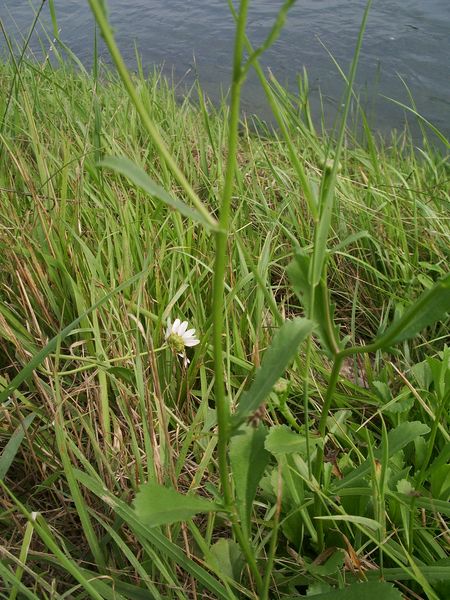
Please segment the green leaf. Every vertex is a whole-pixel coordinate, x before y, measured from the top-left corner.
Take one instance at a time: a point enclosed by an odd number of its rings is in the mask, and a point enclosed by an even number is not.
[[[200,212],[184,203],[184,202],[172,196],[163,188],[151,179],[145,171],[131,160],[125,157],[107,157],[99,163],[99,166],[109,168],[125,176],[138,187],[153,197],[164,203],[173,209],[179,211],[182,215],[202,224],[207,228],[211,230],[211,224]]]
[[[300,345],[312,331],[314,326],[311,320],[296,318],[284,322],[273,338],[271,345],[264,355],[261,366],[256,372],[254,380],[249,390],[243,394],[236,413],[232,419],[233,428],[238,427],[248,416],[256,411],[264,402],[271,392],[274,385],[283,374],[297,353]]]
[[[374,531],[378,530],[383,526],[378,522],[370,518],[354,515],[350,515],[344,514],[346,515],[321,516],[317,516],[313,518],[317,520],[336,521],[343,521],[363,525]]]
[[[0,456],[0,481],[5,478],[8,471],[11,466],[18,451],[28,428],[30,426],[36,415],[35,413],[30,413],[14,431]]]
[[[405,501],[405,503],[410,504],[414,501],[414,506],[419,508],[423,508],[429,511],[434,514],[434,513],[438,512],[450,518],[450,503],[447,501],[443,501],[438,499],[421,497],[404,497],[397,496],[391,492],[391,495],[396,498]]]
[[[271,428],[268,435],[265,443],[265,447],[271,454],[275,455],[297,453],[303,456],[306,456],[306,437],[294,432],[287,425],[278,425]],[[316,440],[310,440],[310,445],[316,444]]]
[[[430,478],[431,486],[431,492],[433,497],[441,500],[446,501],[450,500],[450,465],[447,464],[431,470]]]
[[[401,424],[397,427],[389,432],[388,437],[388,457],[391,457],[408,444],[414,441],[416,438],[427,434],[430,430],[428,426],[420,422],[406,422]],[[355,469],[332,487],[336,491],[349,485],[354,483],[369,473],[372,467],[370,460],[368,458],[364,463]],[[381,448],[374,451],[374,458],[378,459],[382,458]]]
[[[121,519],[130,527],[139,542],[148,541],[157,551],[161,556],[166,557],[195,578],[221,600],[229,600],[229,595],[224,586],[201,566],[187,556],[179,546],[172,542],[159,530],[145,525],[138,517],[135,511],[123,501],[116,497],[105,487],[101,481],[79,470],[74,470],[77,480],[104,502]]]
[[[414,337],[427,327],[443,319],[450,310],[450,274],[436,283],[433,288],[429,289],[420,296],[416,302],[408,307],[398,321],[394,322],[380,338],[375,340],[374,344],[378,348],[383,348],[391,346]]]
[[[172,488],[167,488],[161,485],[150,482],[141,486],[134,502],[134,506],[136,514],[141,521],[148,526],[153,527],[187,520],[199,513],[204,513],[223,510],[224,508],[201,497],[181,494]]]
[[[381,597],[384,600],[402,600],[403,596],[392,584],[381,582],[365,582],[363,583],[356,583],[339,590],[334,590],[330,592],[321,593],[308,596],[315,600],[380,600]],[[289,598],[286,600],[298,600],[298,596]]]
[[[413,496],[417,493],[415,489],[410,482],[406,479],[401,479],[401,480],[397,482],[397,491],[401,494],[403,494],[409,496]]]
[[[287,269],[288,274],[295,291],[303,305],[306,315],[316,323],[316,330],[323,348],[327,351],[329,355],[333,355],[340,349],[339,342],[339,332],[333,321],[334,306],[330,302],[329,292],[325,284],[321,282],[317,285],[314,296],[314,304],[311,300],[311,291],[312,287],[309,281],[308,276],[310,261],[310,256],[301,249],[297,249],[294,260],[290,264]]]
[[[434,566],[421,565],[420,570],[429,583],[435,583],[439,581],[450,581],[450,558],[445,558],[434,563]],[[364,573],[369,580],[379,579],[382,577],[387,581],[404,581],[413,580],[410,572],[400,567],[388,568],[384,567],[382,570],[378,569],[371,570]]]
[[[210,549],[212,554],[216,561],[218,570],[226,576],[236,581],[240,581],[240,577],[244,564],[244,559],[238,544],[232,540],[223,538],[221,538]]]
[[[237,506],[244,530],[249,536],[251,527],[250,523],[252,507],[258,485],[264,473],[266,467],[269,461],[270,455],[264,448],[267,432],[265,428],[261,427],[257,428],[249,426],[242,426],[231,439],[230,446],[230,461],[236,490]]]

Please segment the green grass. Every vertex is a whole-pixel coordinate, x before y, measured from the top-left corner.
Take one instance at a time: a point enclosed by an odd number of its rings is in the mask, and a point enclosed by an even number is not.
[[[394,581],[406,598],[445,598],[450,586],[448,554],[448,409],[450,390],[449,318],[444,318],[388,353],[382,350],[347,360],[332,389],[329,416],[319,421],[333,362],[314,337],[283,376],[286,383],[269,395],[258,418],[270,430],[263,473],[247,526],[240,512],[227,512],[240,483],[225,482],[222,462],[229,440],[217,451],[216,385],[217,351],[223,344],[223,387],[233,409],[238,406],[282,321],[306,314],[285,272],[297,247],[317,248],[311,200],[326,180],[326,159],[340,147],[332,135],[317,134],[308,117],[307,83],[297,99],[271,80],[271,100],[284,125],[274,132],[261,123],[241,122],[231,157],[228,107],[213,107],[196,89],[182,101],[176,99],[173,86],[160,75],[134,77],[134,104],[115,74],[103,69],[98,80],[62,64],[58,66],[22,63],[19,77],[12,63],[0,65],[0,97],[0,116],[7,112],[0,131],[0,390],[68,324],[78,321],[2,404],[0,478],[3,482],[0,509],[2,598],[259,598],[288,598],[368,578]],[[362,144],[346,130],[335,181],[335,197],[328,239],[328,282],[337,322],[349,345],[368,344],[401,310],[448,273],[450,239],[449,159],[426,140],[416,149],[405,132],[382,142],[367,132]],[[110,155],[128,157],[168,193],[199,210],[211,227],[220,218],[224,182],[228,176],[230,211],[223,266],[225,337],[221,332],[213,350],[213,276],[217,274],[215,233],[167,206],[99,162]],[[131,507],[140,486],[149,480],[221,502],[224,484],[232,495],[220,510],[161,527],[149,527]],[[201,344],[189,352],[189,368],[165,346],[164,331],[168,316],[184,318],[197,329]],[[143,124],[136,101],[160,133],[169,154],[184,174],[182,180]],[[297,433],[295,453],[281,451],[277,437],[287,435]],[[253,570],[241,565],[246,542],[256,564]],[[327,432],[325,448],[314,449],[323,424]],[[231,466],[236,479],[240,466],[231,451]]]

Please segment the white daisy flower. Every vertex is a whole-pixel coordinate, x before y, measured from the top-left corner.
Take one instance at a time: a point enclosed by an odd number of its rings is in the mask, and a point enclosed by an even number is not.
[[[195,346],[199,344],[200,340],[195,337],[195,329],[188,329],[188,322],[186,321],[181,322],[181,320],[177,318],[172,325],[170,318],[169,317],[165,334],[165,339],[170,348],[183,358],[185,367],[189,364],[189,360],[186,355],[185,348]]]

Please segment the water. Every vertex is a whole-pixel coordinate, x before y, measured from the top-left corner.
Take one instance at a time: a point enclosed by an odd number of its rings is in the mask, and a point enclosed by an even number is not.
[[[450,136],[450,0],[374,0],[363,47],[357,80],[359,92],[364,96],[374,127],[383,132],[404,127],[404,111],[382,97],[387,96],[409,104],[403,80],[409,87],[419,112],[445,134]],[[141,55],[145,69],[159,64],[179,82],[190,83],[198,76],[203,87],[213,100],[219,98],[228,85],[230,78],[230,55],[232,48],[234,26],[225,0],[109,0],[110,19],[115,28],[117,41],[130,67],[135,66],[135,45]],[[327,116],[332,119],[341,101],[344,87],[343,81],[324,46],[328,49],[344,70],[348,71],[366,0],[299,0],[291,11],[285,30],[263,59],[264,66],[269,67],[280,81],[294,87],[297,75],[305,66],[309,76],[314,112],[319,113],[319,89]],[[86,65],[92,64],[93,20],[86,0],[55,0],[60,36]],[[0,16],[9,35],[17,39],[26,34],[33,18],[30,2],[23,0],[0,0]],[[254,44],[260,42],[267,33],[281,1],[277,0],[252,0],[248,32]],[[246,84],[244,95],[244,109],[267,117],[263,95],[254,76]],[[45,4],[41,17],[39,30],[41,39],[44,28],[51,32],[49,9]],[[35,38],[30,49],[39,55],[39,44]],[[103,47],[101,51],[105,62],[110,62],[106,51]],[[35,10],[41,3],[37,0],[31,0]]]

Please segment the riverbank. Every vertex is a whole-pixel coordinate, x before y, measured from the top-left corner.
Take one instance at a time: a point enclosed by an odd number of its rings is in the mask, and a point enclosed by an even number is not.
[[[0,140],[0,389],[67,324],[83,317],[2,406],[0,476],[4,483],[0,504],[4,566],[0,572],[6,590],[30,597],[83,597],[78,584],[93,598],[255,597],[238,547],[230,542],[226,516],[214,512],[181,526],[149,528],[136,521],[130,506],[141,483],[154,479],[214,500],[218,493],[211,337],[211,290],[215,247],[209,230],[162,203],[146,183],[139,187],[99,163],[109,156],[128,157],[171,196],[189,202],[142,126],[135,109],[115,76],[105,70],[98,81],[68,69],[24,64],[18,77],[11,66],[0,65],[0,116],[4,116]],[[449,439],[444,404],[448,398],[449,318],[386,354],[378,351],[363,361],[349,361],[341,373],[328,426],[326,482],[322,491],[326,514],[340,514],[325,531],[326,550],[318,548],[313,500],[314,480],[302,445],[296,453],[274,453],[268,462],[252,513],[253,543],[260,551],[260,567],[265,570],[270,530],[281,525],[271,588],[273,598],[287,598],[313,590],[319,593],[365,577],[395,581],[408,599],[419,593],[436,599],[444,588],[448,531],[444,523],[449,489],[447,461],[440,462]],[[328,273],[337,324],[350,343],[368,343],[396,314],[448,272],[450,240],[449,159],[426,143],[417,150],[405,134],[381,143],[367,133],[364,147],[349,135],[341,157],[331,231]],[[306,249],[312,245],[314,224],[286,142],[274,132],[241,123],[226,278],[226,383],[228,396],[237,402],[275,333],[279,319],[302,315],[304,310],[285,273],[298,243]],[[212,107],[197,89],[180,104],[171,85],[158,74],[133,80],[139,96],[194,191],[213,216],[217,214],[227,155],[227,107]],[[330,140],[317,134],[308,117],[307,105],[294,106],[280,87],[275,90],[293,148],[314,187],[319,187]],[[265,426],[288,425],[299,434],[305,434],[303,360],[291,367],[258,416]],[[329,358],[314,346],[308,378],[311,430],[315,437],[330,366]],[[189,367],[165,345],[164,335],[167,317],[187,319],[201,342],[188,351]],[[337,493],[340,480],[360,468],[356,487]],[[283,479],[283,504],[276,478],[286,464],[295,479]],[[381,485],[375,485],[381,457],[387,457]],[[435,435],[430,454],[426,453],[432,431]],[[89,308],[111,292],[95,311]]]

